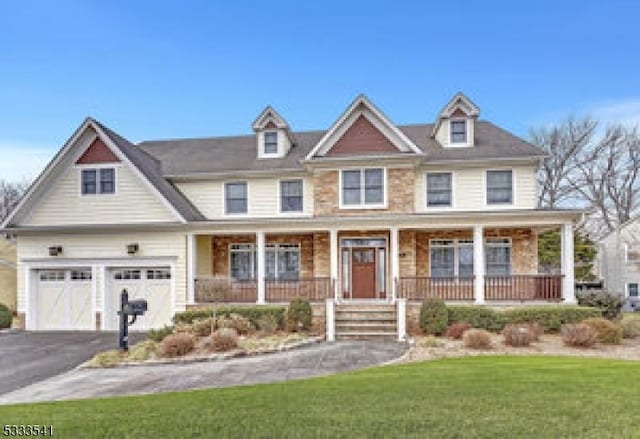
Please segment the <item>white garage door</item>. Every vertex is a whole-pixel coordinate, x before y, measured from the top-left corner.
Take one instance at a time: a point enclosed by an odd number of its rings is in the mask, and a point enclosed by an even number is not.
[[[144,330],[161,327],[165,325],[171,324],[172,311],[171,290],[172,281],[171,276],[171,269],[167,267],[128,268],[109,269],[109,290],[110,308],[108,329],[118,330],[119,326],[119,317],[117,313],[120,307],[121,292],[126,289],[129,295],[129,300],[140,299],[147,299],[148,309],[144,316],[137,318],[135,324],[130,326],[130,330]]]
[[[37,288],[37,305],[36,309],[37,319],[37,329],[42,330],[93,330],[92,323],[92,273],[90,267],[81,269],[71,269],[39,270],[37,274],[38,283]]]

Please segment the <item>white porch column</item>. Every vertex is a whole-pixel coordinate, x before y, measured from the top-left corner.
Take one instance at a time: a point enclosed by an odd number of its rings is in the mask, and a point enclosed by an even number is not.
[[[563,299],[565,304],[575,304],[576,302],[575,292],[574,265],[574,245],[573,222],[562,224],[561,231],[561,272],[564,276],[562,282],[562,291]]]
[[[256,254],[257,274],[257,304],[263,304],[266,302],[265,267],[265,235],[264,231],[256,231]]]
[[[406,309],[407,299],[403,298],[397,300],[397,321],[398,341],[405,341],[407,336],[406,331]]]
[[[474,284],[474,296],[476,304],[484,304],[485,301],[484,296],[484,279],[485,273],[484,250],[483,225],[475,225],[473,231],[473,262]]]
[[[196,238],[194,234],[191,233],[187,235],[187,304],[195,304],[195,287],[196,265],[197,258],[196,251]]]
[[[340,288],[338,284],[338,269],[339,271],[338,262],[338,233],[337,229],[329,229],[330,253],[330,276],[334,285],[334,296],[337,301],[339,297],[338,291],[340,291]]]
[[[390,254],[391,266],[392,298],[394,302],[397,298],[397,281],[399,277],[399,232],[398,227],[390,227]]]
[[[326,298],[326,314],[325,318],[326,326],[326,341],[335,341],[335,302],[333,298]]]

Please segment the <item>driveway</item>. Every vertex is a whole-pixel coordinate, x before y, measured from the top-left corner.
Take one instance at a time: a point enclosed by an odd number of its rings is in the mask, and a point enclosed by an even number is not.
[[[347,341],[332,343],[323,343],[295,350],[260,356],[239,358],[224,361],[170,365],[139,366],[103,369],[77,369],[4,395],[0,395],[0,404],[91,398],[122,395],[151,393],[276,382],[325,375],[368,367],[385,363],[402,355],[407,348],[405,344],[395,343]]]
[[[68,371],[90,358],[96,353],[103,350],[116,348],[118,344],[118,334],[113,332],[21,332],[0,332],[0,395]],[[140,334],[131,334],[129,339],[134,340],[144,337]]]

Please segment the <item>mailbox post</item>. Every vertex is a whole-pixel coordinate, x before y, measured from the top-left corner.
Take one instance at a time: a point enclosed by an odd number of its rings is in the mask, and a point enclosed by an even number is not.
[[[143,299],[129,301],[127,289],[123,289],[121,296],[121,305],[120,310],[118,313],[120,317],[119,344],[120,349],[124,352],[128,352],[128,327],[134,324],[138,316],[142,316],[147,310],[147,301]],[[131,315],[132,319],[128,320]]]

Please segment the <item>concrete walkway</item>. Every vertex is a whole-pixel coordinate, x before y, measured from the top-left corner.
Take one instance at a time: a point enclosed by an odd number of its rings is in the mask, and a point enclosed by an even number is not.
[[[0,396],[0,404],[24,403],[57,400],[91,398],[135,394],[140,394],[276,382],[331,374],[378,365],[399,357],[407,348],[405,344],[353,341],[324,343],[286,352],[214,362],[173,365],[140,366],[108,369],[81,369],[71,371]]]

